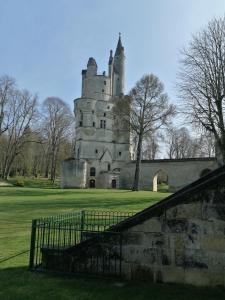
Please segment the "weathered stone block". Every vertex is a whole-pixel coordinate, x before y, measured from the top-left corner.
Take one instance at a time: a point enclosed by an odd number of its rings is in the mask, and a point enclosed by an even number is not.
[[[161,232],[161,226],[162,226],[159,218],[158,217],[154,217],[154,218],[148,220],[142,223],[131,228],[130,231],[135,232],[135,231],[154,232]]]
[[[172,283],[183,283],[184,281],[184,269],[180,267],[174,266],[163,266],[162,271],[162,278],[163,282]]]
[[[205,251],[210,250],[219,251],[224,251],[225,249],[225,235],[218,234],[214,233],[214,234],[203,235],[201,238],[200,242],[201,244],[201,248],[205,250]]]
[[[166,215],[168,219],[181,218],[185,218],[183,219],[190,218],[201,218],[202,213],[201,208],[201,203],[199,202],[192,202],[187,204],[183,204],[171,208],[166,211]]]
[[[196,269],[190,268],[192,269],[185,269],[184,273],[185,275],[184,282],[188,284],[191,284],[199,286],[204,286],[211,285],[210,278],[210,271],[207,269],[202,269],[194,268]]]
[[[162,227],[163,232],[165,232],[170,233],[168,232],[175,233],[180,233],[187,232],[188,228],[188,220],[186,219],[164,219]]]

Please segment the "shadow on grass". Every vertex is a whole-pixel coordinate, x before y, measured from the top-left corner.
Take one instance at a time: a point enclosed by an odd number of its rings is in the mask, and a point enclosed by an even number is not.
[[[33,273],[28,271],[26,267],[20,267],[18,268],[14,268],[0,269],[0,299],[15,300],[45,300],[60,299],[70,300],[74,299],[85,300],[113,300],[117,299],[126,300],[144,300],[148,299],[161,300],[203,300],[224,299],[224,288],[199,288],[188,285],[166,284],[155,284],[151,282],[126,281],[119,279],[97,279],[74,277],[56,276],[48,274]]]

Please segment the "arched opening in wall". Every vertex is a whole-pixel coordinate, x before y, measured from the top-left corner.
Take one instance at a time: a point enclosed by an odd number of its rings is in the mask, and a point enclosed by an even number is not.
[[[153,178],[152,187],[153,192],[169,192],[169,185],[168,174],[163,170],[158,170],[155,174]]]
[[[200,174],[200,177],[202,177],[206,175],[212,171],[211,169],[207,168],[203,170],[202,170]]]
[[[111,186],[113,189],[116,189],[117,187],[116,179],[112,179]]]
[[[93,179],[91,179],[89,183],[89,187],[91,188],[95,188],[95,180]]]

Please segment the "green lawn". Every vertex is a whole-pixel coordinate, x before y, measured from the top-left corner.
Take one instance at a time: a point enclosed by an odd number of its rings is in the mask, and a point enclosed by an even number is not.
[[[30,232],[31,219],[35,218],[53,215],[61,213],[84,209],[137,211],[147,207],[167,196],[167,193],[156,193],[144,191],[138,192],[134,192],[122,190],[99,190],[95,189],[79,190],[61,190],[57,187],[58,183],[53,187],[47,180],[25,180],[26,187],[0,187],[0,261],[19,252],[29,248]],[[97,299],[101,300],[120,299],[152,299],[156,300],[163,299],[180,299],[184,300],[189,299],[195,300],[206,299],[224,299],[224,289],[204,289],[187,286],[162,284],[155,284],[140,282],[126,282],[113,280],[72,278],[58,277],[51,275],[32,273],[27,271],[28,259],[28,254],[24,254],[0,263],[0,299],[27,300],[63,299],[76,300],[92,300]]]

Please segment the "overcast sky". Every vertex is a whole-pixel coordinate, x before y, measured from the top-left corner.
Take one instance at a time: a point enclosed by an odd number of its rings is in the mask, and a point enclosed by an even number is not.
[[[93,56],[97,61],[99,72],[107,70],[108,57],[110,48],[115,50],[118,38],[118,33],[122,32],[122,41],[125,48],[126,62],[126,93],[141,76],[147,73],[155,73],[163,82],[171,100],[178,102],[174,86],[178,69],[179,50],[188,43],[192,34],[197,32],[212,18],[216,16],[223,16],[225,12],[225,0],[85,0],[0,0],[0,75],[7,74],[14,77],[21,88],[26,88],[34,93],[38,93],[40,102],[49,96],[56,96],[61,98],[72,107],[73,99],[80,96],[81,84],[81,70],[85,68],[89,57]]]

